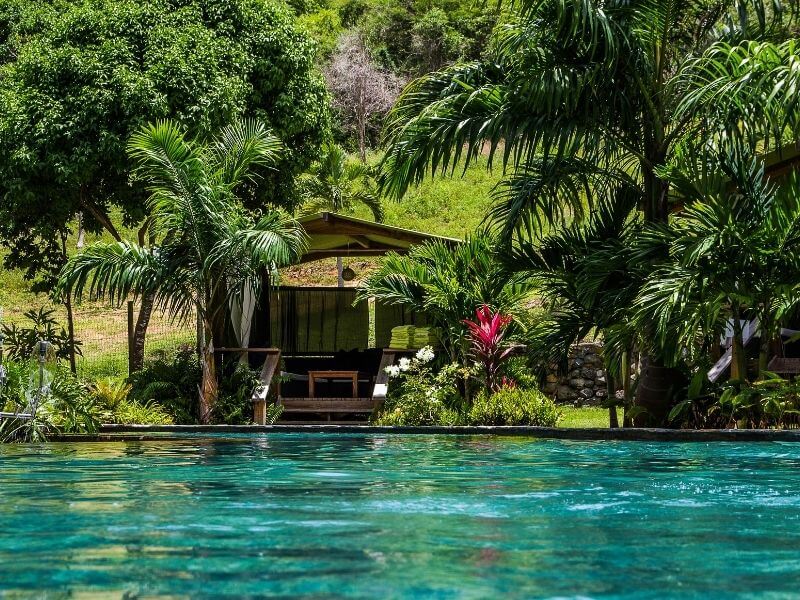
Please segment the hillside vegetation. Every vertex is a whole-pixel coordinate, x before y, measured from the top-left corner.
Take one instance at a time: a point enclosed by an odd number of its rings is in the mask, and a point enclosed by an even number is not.
[[[484,162],[472,166],[462,175],[459,171],[451,177],[428,178],[400,201],[385,201],[385,223],[443,236],[460,238],[479,227],[491,202],[491,193],[499,177],[499,173],[488,171]],[[51,307],[60,312],[64,309],[59,305],[53,307],[45,294],[36,294],[30,291],[30,282],[25,280],[21,271],[4,269],[0,264],[0,305],[3,309],[3,319],[7,322],[19,322],[24,312],[34,307]],[[283,281],[295,285],[336,285],[335,260],[325,260],[288,269]],[[104,323],[112,314],[115,328],[124,327],[124,311],[85,301],[77,310],[78,320]],[[358,275],[357,282],[373,262],[362,259],[349,260]],[[85,244],[90,244],[97,240],[111,241],[111,236],[86,234]],[[136,230],[121,228],[123,237],[133,238]],[[77,238],[73,233],[69,246],[72,253],[77,252],[76,246]],[[355,216],[370,218],[367,210],[360,207]],[[115,221],[119,221],[119,215],[115,215]]]

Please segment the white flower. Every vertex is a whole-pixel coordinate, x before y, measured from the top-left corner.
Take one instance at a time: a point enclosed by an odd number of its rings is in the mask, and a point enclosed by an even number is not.
[[[421,363],[427,363],[434,359],[435,355],[432,346],[425,346],[419,350],[416,354],[416,359]]]
[[[385,368],[385,372],[392,378],[397,377],[400,373],[400,367],[396,365],[390,365]]]
[[[411,363],[410,359],[406,357],[403,357],[399,359],[399,370],[404,372],[409,370]]]

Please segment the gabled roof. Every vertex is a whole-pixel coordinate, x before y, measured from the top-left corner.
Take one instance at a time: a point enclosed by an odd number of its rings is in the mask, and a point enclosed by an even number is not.
[[[394,251],[402,254],[408,251],[411,246],[434,240],[450,244],[461,243],[459,239],[434,235],[329,212],[323,212],[298,219],[309,237],[308,249],[300,262],[307,262],[324,258],[343,256],[379,256]]]

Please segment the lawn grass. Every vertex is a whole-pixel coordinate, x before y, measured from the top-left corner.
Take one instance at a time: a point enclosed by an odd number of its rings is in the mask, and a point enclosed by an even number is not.
[[[558,426],[566,428],[609,428],[609,412],[607,408],[599,407],[576,407],[564,405],[566,406],[558,406],[562,413],[562,417],[559,421]],[[621,424],[622,421],[622,411],[617,409],[618,419]]]

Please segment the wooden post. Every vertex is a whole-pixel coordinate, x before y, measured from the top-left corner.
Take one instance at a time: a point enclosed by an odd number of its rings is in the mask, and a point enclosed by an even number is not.
[[[132,300],[127,301],[127,328],[128,350],[128,370],[130,376],[133,372],[134,358],[134,304]]]

